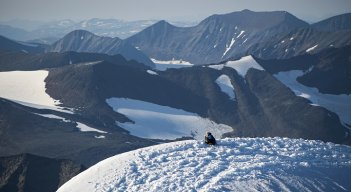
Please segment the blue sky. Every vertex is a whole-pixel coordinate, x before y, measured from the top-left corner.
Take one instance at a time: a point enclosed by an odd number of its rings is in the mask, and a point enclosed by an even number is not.
[[[351,0],[0,0],[0,21],[16,19],[38,20],[45,21],[65,19],[80,20],[94,18],[112,18],[126,20],[158,19],[173,20],[199,21],[213,14],[220,14],[247,9],[255,11],[269,11],[282,10],[287,11],[304,20],[310,22],[318,21],[328,17],[344,13],[351,12]]]

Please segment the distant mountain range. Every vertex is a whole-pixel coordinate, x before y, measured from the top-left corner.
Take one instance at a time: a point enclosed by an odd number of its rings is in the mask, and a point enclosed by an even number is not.
[[[40,22],[20,20],[16,20],[5,22],[0,22],[0,34],[9,38],[24,41],[32,40],[32,41],[36,42],[49,44],[61,38],[68,33],[75,30],[86,30],[91,32],[97,35],[107,37],[118,37],[123,39],[131,36],[139,32],[145,28],[157,22],[157,20],[126,21],[119,20],[115,19],[102,19],[95,18],[81,21],[63,20],[48,22]],[[183,26],[183,27],[195,25],[195,22],[181,22],[176,21],[172,23],[178,26]]]
[[[141,32],[127,39],[127,41],[138,48],[152,58],[159,60],[172,60],[172,59],[188,61],[195,64],[214,63],[251,54],[257,57],[266,59],[279,58],[288,58],[294,56],[320,51],[330,47],[340,47],[351,44],[351,36],[350,29],[351,14],[346,14],[338,16],[310,25],[287,12],[282,11],[270,12],[255,12],[247,10],[221,15],[214,15],[207,18],[201,22],[197,26],[185,28],[173,26],[165,21],[161,21],[147,28]]]
[[[0,37],[0,50],[17,52],[30,53],[39,53],[44,52],[45,49],[44,46],[40,45],[41,44],[30,43],[20,42],[8,39],[8,38],[1,36]]]

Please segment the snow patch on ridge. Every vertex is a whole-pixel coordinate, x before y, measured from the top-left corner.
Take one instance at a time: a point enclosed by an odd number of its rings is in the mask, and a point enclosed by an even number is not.
[[[235,69],[238,73],[240,75],[245,78],[246,75],[248,70],[251,68],[253,68],[259,70],[264,70],[254,59],[251,55],[243,57],[241,59],[233,61],[229,61],[224,64],[208,65],[209,68],[212,68],[218,70],[222,70],[224,66],[225,67],[229,67]]]
[[[147,74],[148,73],[152,75],[158,75],[158,73],[154,71],[150,70],[147,70]]]
[[[76,123],[77,125],[76,127],[82,132],[95,132],[102,133],[106,134],[107,132],[99,130],[100,129],[93,128],[89,126],[88,126],[85,124],[79,122],[75,122],[60,116],[55,115],[51,114],[44,114],[34,113],[37,115],[44,117],[53,119],[57,119],[67,123],[69,122]],[[104,138],[100,136],[99,136],[99,138]],[[96,138],[98,138],[97,136]]]
[[[218,64],[216,65],[208,65],[209,68],[212,68],[218,70],[222,70],[223,69],[225,65],[223,64]]]
[[[217,146],[211,148],[200,141],[185,141],[163,144],[136,150],[114,156],[102,161],[76,176],[59,188],[57,192],[80,191],[210,191],[351,191],[351,184],[348,179],[351,175],[351,147],[316,141],[311,141],[299,139],[275,138],[236,138],[219,140]]]
[[[241,31],[239,35],[236,37],[238,38],[246,31]]]
[[[231,79],[226,75],[222,75],[218,77],[215,82],[216,82],[219,87],[220,87],[221,91],[228,95],[231,100],[235,100],[235,93],[234,88],[231,82]]]
[[[152,58],[150,58],[155,65],[155,69],[159,71],[164,71],[170,68],[180,68],[187,67],[191,67],[195,64],[190,63],[189,61],[185,61],[181,59],[179,60],[172,59],[172,60],[165,61],[159,60]]]
[[[222,59],[226,54],[230,49],[231,49],[235,42],[235,38],[233,37],[231,40],[229,47],[228,45],[226,45],[226,49],[222,56]]]
[[[312,51],[319,46],[318,45],[318,44],[314,46],[307,49],[306,52],[308,52],[308,53]]]
[[[239,60],[233,61],[228,61],[225,66],[230,67],[234,69],[243,77],[245,77],[247,73],[247,71],[251,68],[252,68],[264,71],[262,70],[264,70],[254,59],[251,55],[243,57]]]
[[[104,133],[106,134],[107,132],[96,129],[86,125],[87,124],[79,123],[81,122],[76,122],[77,124],[77,128],[82,132],[93,132]]]
[[[182,110],[143,101],[124,98],[110,98],[105,101],[117,112],[125,115],[135,123],[126,122],[128,123],[118,123],[118,125],[127,130],[133,135],[144,138],[157,139],[175,139],[185,137],[194,137],[195,139],[202,140],[206,131],[212,132],[215,137],[220,138],[222,134],[232,131],[232,128],[223,124],[218,124],[208,119],[200,117],[199,115]]]

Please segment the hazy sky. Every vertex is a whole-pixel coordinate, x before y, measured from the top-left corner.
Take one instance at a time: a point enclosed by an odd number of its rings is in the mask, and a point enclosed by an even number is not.
[[[16,19],[41,20],[44,21],[66,19],[79,20],[93,18],[111,18],[127,20],[159,19],[172,20],[179,20],[198,21],[213,14],[220,14],[247,9],[255,11],[264,11],[285,10],[306,21],[318,21],[322,19],[342,13],[351,12],[351,0],[0,0],[0,21]]]

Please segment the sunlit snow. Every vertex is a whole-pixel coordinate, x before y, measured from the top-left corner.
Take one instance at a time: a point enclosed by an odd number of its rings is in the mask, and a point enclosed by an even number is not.
[[[122,191],[130,192],[141,191],[170,191],[174,192],[193,191],[322,191],[351,191],[351,185],[348,179],[351,175],[351,147],[316,141],[311,141],[299,139],[275,138],[236,138],[219,140],[217,146],[207,146],[201,141],[185,141],[169,143],[140,149],[117,155],[100,162],[73,178],[62,186],[57,192],[86,191],[109,191],[113,192]]]
[[[264,70],[255,60],[251,55],[243,57],[241,59],[233,61],[229,61],[224,64],[208,65],[209,68],[212,68],[218,70],[222,70],[224,66],[225,67],[229,67],[235,69],[238,73],[240,75],[244,78],[246,74],[249,69],[252,68],[260,70]]]
[[[202,139],[206,131],[211,131],[218,139],[224,133],[232,131],[232,128],[226,125],[221,124],[217,124],[210,120],[199,116],[197,114],[188,112],[183,110],[155,104],[143,101],[123,98],[110,98],[105,101],[117,112],[125,115],[135,123],[126,122],[128,123],[118,123],[118,125],[127,130],[133,135],[144,138],[157,139],[175,139],[185,137],[193,137],[196,139]]]
[[[48,118],[54,119],[58,119],[64,122],[71,122],[71,120],[66,119],[66,118],[51,114],[42,114],[34,113],[37,115]]]
[[[57,119],[58,119],[64,122],[69,122],[76,123],[77,125],[76,127],[80,130],[78,131],[85,132],[93,132],[104,133],[106,134],[107,132],[99,130],[100,129],[93,128],[85,124],[79,122],[75,122],[68,119],[66,119],[66,118],[51,114],[42,114],[34,113],[37,115],[48,118]],[[101,136],[100,138],[102,138]]]
[[[174,60],[176,59],[166,61],[154,59],[155,58],[151,58],[155,65],[155,69],[159,71],[164,71],[171,68],[180,68],[187,67],[191,67],[195,64],[190,63],[189,61],[179,60]]]
[[[158,73],[154,71],[150,70],[147,70],[147,74],[148,73],[152,75],[158,75]]]
[[[223,64],[217,64],[215,65],[208,65],[208,67],[214,69],[218,70],[222,70],[223,69],[225,65]]]
[[[228,95],[230,99],[235,100],[235,95],[234,88],[229,77],[226,75],[222,75],[218,77],[215,82],[216,82],[219,87],[220,87],[221,91]]]
[[[228,61],[225,66],[228,67],[230,67],[234,69],[243,77],[245,77],[246,74],[249,69],[252,68],[260,70],[264,70],[254,59],[251,55],[243,57],[239,60],[233,61]]]
[[[294,70],[294,71],[281,72],[280,73],[273,75],[293,91],[295,95],[303,97],[311,101],[314,105],[318,105],[324,107],[329,110],[337,114],[341,120],[343,122],[351,125],[351,95],[342,94],[340,95],[324,94],[319,92],[317,88],[313,88],[305,86],[297,82],[296,78],[303,75],[303,71]]]
[[[229,50],[231,50],[231,49],[235,42],[235,38],[233,37],[231,40],[230,45],[226,45],[226,49],[222,56],[222,58],[226,55]]]
[[[314,50],[314,49],[318,47],[318,44],[312,47],[307,49],[306,52],[310,52]]]
[[[0,72],[0,97],[11,100],[26,106],[42,109],[48,109],[69,112],[56,105],[62,104],[57,100],[55,100],[49,96],[46,92],[46,85],[44,81],[47,76],[48,76],[49,72],[45,70],[40,70],[36,71],[20,71]]]
[[[248,39],[247,37],[243,42],[242,44],[244,44]]]
[[[246,31],[241,31],[239,35],[236,37],[238,38]]]
[[[82,132],[94,132],[103,133],[107,133],[107,132],[96,129],[89,126],[85,124],[79,122],[75,122],[77,123],[77,128]]]

